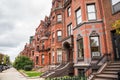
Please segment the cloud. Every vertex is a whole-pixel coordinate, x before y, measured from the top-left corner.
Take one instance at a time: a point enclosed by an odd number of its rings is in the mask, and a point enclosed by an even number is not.
[[[52,0],[0,0],[0,7],[1,5],[0,10],[0,52],[5,53],[9,55],[10,55],[12,60],[17,56],[20,51],[22,51],[23,47],[24,47],[25,43],[29,41],[29,36],[34,35],[35,31],[35,30],[38,26],[40,24],[40,20],[43,20],[46,15],[50,16],[49,15],[51,7],[51,4]]]

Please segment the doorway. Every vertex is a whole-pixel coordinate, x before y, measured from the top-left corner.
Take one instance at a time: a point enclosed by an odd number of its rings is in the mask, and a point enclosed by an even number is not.
[[[112,31],[112,38],[113,46],[114,54],[114,58],[116,61],[120,61],[120,35],[115,33],[117,32],[116,31]]]

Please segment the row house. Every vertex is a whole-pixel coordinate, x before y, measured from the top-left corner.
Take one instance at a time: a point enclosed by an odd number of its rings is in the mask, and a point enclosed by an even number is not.
[[[117,1],[111,0],[52,0],[52,6],[51,10],[50,15],[49,17],[45,17],[44,21],[41,21],[39,26],[37,27],[36,32],[34,36],[30,38],[30,42],[29,45],[25,45],[24,51],[20,52],[24,55],[28,56],[33,60],[36,67],[39,66],[57,65],[61,63],[67,63],[69,62],[74,63],[73,67],[74,69],[73,75],[84,74],[84,73],[88,74],[92,72],[97,71],[99,67],[93,66],[94,65],[99,62],[101,66],[102,65],[107,61],[108,57],[109,57],[111,61],[116,61],[116,60],[120,61],[120,35],[116,34],[116,29],[112,28],[112,24],[114,24],[116,20],[120,20],[120,0],[115,0]]]

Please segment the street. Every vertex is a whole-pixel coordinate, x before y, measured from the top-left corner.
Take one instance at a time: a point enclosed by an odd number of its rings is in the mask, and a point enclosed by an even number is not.
[[[0,74],[0,80],[43,80],[39,78],[40,79],[29,79],[25,77],[15,69],[13,68],[9,68],[11,69],[6,70],[1,73]]]

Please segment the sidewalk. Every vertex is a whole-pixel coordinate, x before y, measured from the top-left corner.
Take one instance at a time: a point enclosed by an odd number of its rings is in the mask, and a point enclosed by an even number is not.
[[[20,73],[14,68],[9,68],[11,69],[6,70],[1,73],[0,74],[0,80],[43,80],[45,79],[37,78],[33,79],[29,79],[24,76]]]

